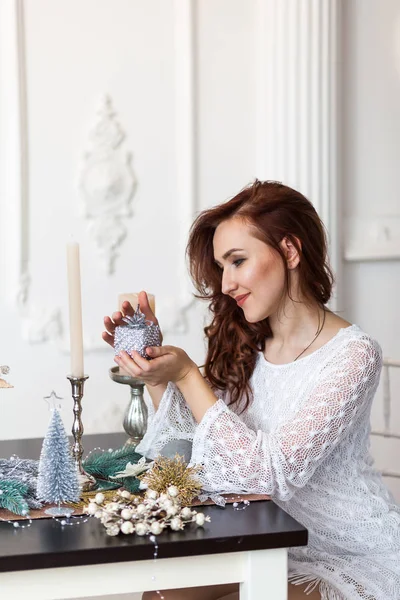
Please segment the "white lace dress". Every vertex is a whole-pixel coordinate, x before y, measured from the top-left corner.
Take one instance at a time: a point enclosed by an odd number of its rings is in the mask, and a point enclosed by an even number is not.
[[[227,406],[221,397],[206,413],[200,423],[196,423],[185,400],[175,385],[170,383],[155,414],[151,407],[148,431],[136,450],[153,459],[168,441],[187,440],[194,442],[191,463],[204,465],[203,487],[210,492],[240,492],[270,494],[274,501],[309,530],[309,542],[307,547],[289,549],[289,580],[295,583],[308,582],[310,590],[319,584],[322,600],[400,600],[400,510],[375,469],[369,452],[370,418],[371,404],[378,384],[381,368],[381,351],[379,345],[357,326],[353,325],[340,331],[329,342],[315,352],[292,363],[277,365],[269,363],[260,351],[251,380],[254,397],[248,409],[239,415]]]

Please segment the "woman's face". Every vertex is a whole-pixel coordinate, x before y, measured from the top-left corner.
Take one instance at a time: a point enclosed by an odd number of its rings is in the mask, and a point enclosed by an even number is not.
[[[215,260],[222,270],[222,292],[232,297],[243,311],[247,321],[253,323],[258,322],[277,313],[285,293],[285,268],[281,257],[276,251],[253,235],[251,227],[243,220],[237,217],[223,222],[216,228],[213,240],[214,256]]]

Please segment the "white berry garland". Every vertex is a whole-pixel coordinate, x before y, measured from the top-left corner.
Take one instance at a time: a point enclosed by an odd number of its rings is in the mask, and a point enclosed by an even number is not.
[[[120,532],[127,535],[135,533],[136,535],[143,536],[148,534],[157,535],[161,534],[163,530],[169,527],[175,531],[182,530],[186,524],[192,522],[197,526],[203,527],[206,522],[210,522],[210,517],[196,511],[187,506],[183,507],[179,500],[179,489],[173,485],[168,488],[166,493],[159,494],[155,490],[147,489],[144,496],[136,496],[125,490],[117,491],[111,502],[106,502],[104,494],[98,492],[85,509],[88,514],[98,518],[105,527],[108,535],[116,537]]]

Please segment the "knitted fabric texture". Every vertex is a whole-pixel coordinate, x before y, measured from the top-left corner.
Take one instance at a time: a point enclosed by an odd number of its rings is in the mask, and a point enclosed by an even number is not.
[[[314,352],[292,363],[277,365],[269,363],[260,352],[251,380],[254,397],[248,409],[239,415],[240,407],[227,407],[227,398],[220,398],[206,413],[200,423],[196,423],[184,398],[175,385],[170,382],[157,410],[149,403],[149,429],[136,450],[149,458],[154,458],[165,444],[173,440],[187,440],[193,443],[191,463],[202,465],[202,483],[205,490],[213,492],[270,494],[275,502],[307,528],[309,532],[308,547],[289,549],[289,579],[294,583],[309,583],[309,590],[319,586],[322,600],[398,600],[400,596],[400,509],[375,469],[369,452],[370,416],[371,405],[379,380],[382,362],[380,346],[355,324],[339,331],[329,342]]]

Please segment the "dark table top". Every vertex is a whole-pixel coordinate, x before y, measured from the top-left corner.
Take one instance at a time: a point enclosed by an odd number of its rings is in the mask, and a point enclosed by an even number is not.
[[[35,520],[30,528],[20,529],[6,523],[0,523],[0,572],[127,561],[152,559],[154,555],[154,545],[148,538],[131,535],[108,536],[103,525],[97,519],[91,518],[85,523],[72,526],[63,526],[52,518]],[[225,507],[207,506],[199,508],[212,519],[204,528],[196,528],[193,524],[187,525],[183,531],[177,532],[166,530],[157,538],[158,548],[158,558],[164,558],[298,546],[307,545],[307,530],[271,501],[254,501],[244,510],[236,512],[230,504]],[[6,458],[14,453],[23,458],[39,458],[42,439],[20,440],[0,441],[0,457]],[[83,441],[86,452],[95,447],[116,449],[124,443],[126,436],[122,434],[85,435]]]

